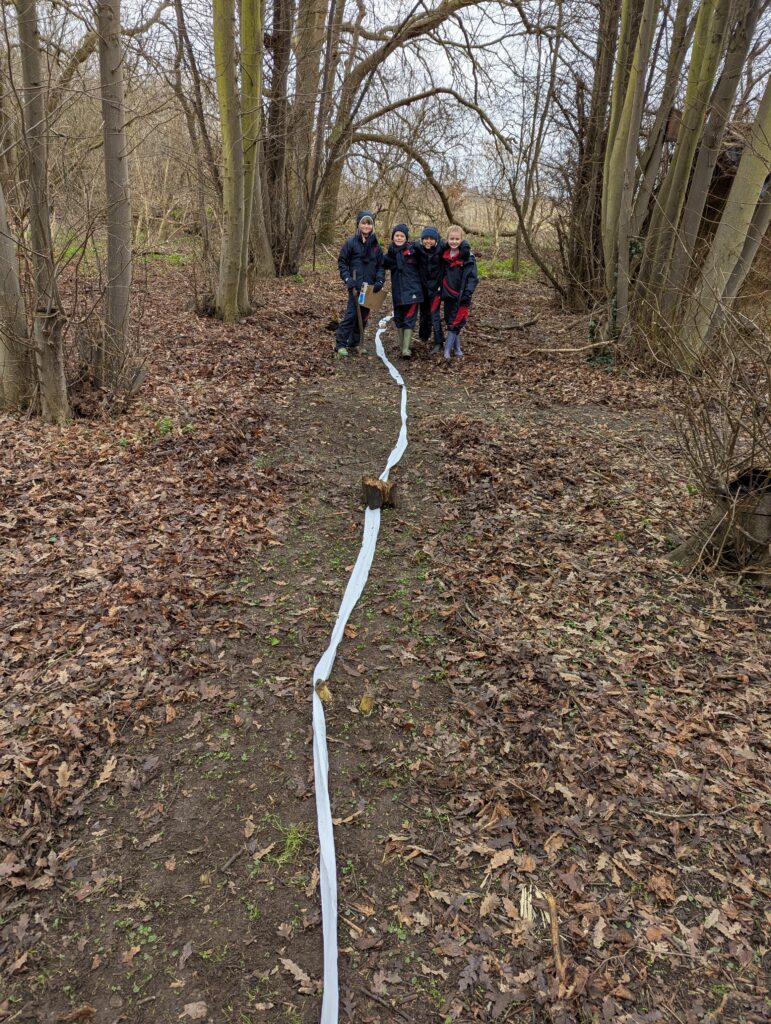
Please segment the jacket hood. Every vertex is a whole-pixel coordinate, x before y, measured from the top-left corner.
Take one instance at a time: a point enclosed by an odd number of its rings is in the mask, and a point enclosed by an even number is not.
[[[393,240],[395,233],[400,232],[404,234],[407,239],[409,239],[409,229],[407,225],[403,223],[399,223],[394,226],[391,233],[391,239]]]
[[[374,214],[368,210],[362,210],[357,213],[356,219],[356,226],[358,227],[363,219],[368,218],[372,222],[374,227],[375,218]]]
[[[438,243],[440,240],[440,233],[435,227],[431,226],[426,226],[421,233],[421,240],[426,238],[430,238],[434,239]]]

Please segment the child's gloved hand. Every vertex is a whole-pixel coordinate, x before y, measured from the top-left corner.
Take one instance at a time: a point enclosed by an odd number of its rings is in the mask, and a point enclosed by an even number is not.
[[[355,279],[351,279],[349,287],[357,292],[361,291],[361,284]]]
[[[382,289],[383,285],[378,283],[376,283],[373,287],[373,293],[377,293]]]

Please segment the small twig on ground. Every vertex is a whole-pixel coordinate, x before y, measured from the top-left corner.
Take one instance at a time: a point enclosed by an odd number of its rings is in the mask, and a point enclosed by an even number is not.
[[[396,1007],[392,1005],[386,1000],[370,990],[365,988],[362,988],[358,990],[366,997],[371,999],[396,1015],[401,1019],[411,1024],[411,1018],[404,1014]]]
[[[565,979],[565,967],[560,946],[559,927],[557,906],[555,897],[548,892],[545,896],[549,910],[551,938],[556,969],[560,981],[564,983]]]
[[[246,848],[242,846],[223,864],[220,870],[224,873],[229,869],[232,865],[242,854],[246,852]]]
[[[662,812],[652,809],[645,810],[645,813],[652,814],[659,817],[670,819],[688,819],[712,817],[720,816],[729,813],[734,810],[738,809],[739,805],[737,804],[721,810],[711,812],[677,813]]]
[[[546,347],[533,348],[525,353],[525,357],[535,353],[579,353],[590,349],[599,348],[606,348],[613,347],[606,341],[599,341],[590,343],[586,345],[578,347],[560,347],[556,348]]]

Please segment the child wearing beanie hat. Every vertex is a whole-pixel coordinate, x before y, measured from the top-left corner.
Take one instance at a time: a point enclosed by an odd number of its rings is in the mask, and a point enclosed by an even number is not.
[[[391,234],[391,243],[384,259],[385,267],[391,271],[394,322],[399,340],[401,355],[405,358],[411,358],[411,340],[423,294],[419,268],[414,246],[409,244],[409,230],[407,224],[401,223],[395,226]]]
[[[429,225],[421,231],[420,242],[415,247],[423,290],[423,300],[420,307],[420,316],[419,337],[424,341],[433,336],[433,344],[431,355],[443,351],[445,341],[441,318],[441,298],[442,268],[440,256],[441,235],[436,227]]]
[[[365,327],[369,316],[369,310],[358,305],[358,298],[362,285],[366,283],[372,285],[375,292],[382,290],[385,277],[383,253],[374,231],[374,216],[369,210],[363,210],[358,213],[356,220],[357,233],[346,240],[341,248],[338,259],[338,267],[341,279],[348,290],[348,300],[345,312],[337,328],[335,351],[338,357],[347,357],[349,353],[357,353],[361,340],[359,326],[359,315]]]

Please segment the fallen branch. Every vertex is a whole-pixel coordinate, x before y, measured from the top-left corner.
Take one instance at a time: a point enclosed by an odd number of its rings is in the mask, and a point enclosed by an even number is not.
[[[598,348],[607,348],[611,347],[607,341],[600,341],[590,343],[586,345],[575,348],[570,347],[558,348],[553,348],[547,347],[531,349],[524,354],[527,356],[537,352],[559,353],[577,353],[591,349]]]

